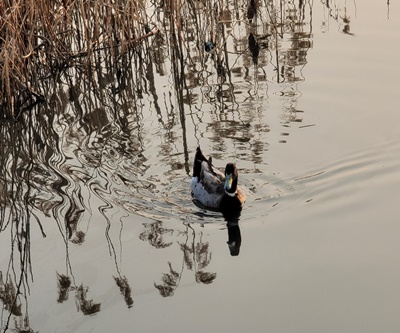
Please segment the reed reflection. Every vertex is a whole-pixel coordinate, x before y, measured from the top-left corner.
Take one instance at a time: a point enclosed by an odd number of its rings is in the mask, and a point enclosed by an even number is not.
[[[168,234],[172,235],[174,231],[173,229],[167,229],[162,227],[162,222],[158,221],[155,222],[143,224],[146,230],[142,232],[139,236],[139,238],[143,241],[147,240],[152,246],[158,249],[164,248],[168,247],[172,245],[172,242],[166,242],[162,239],[164,234]]]
[[[86,286],[81,285],[77,286],[73,286],[72,283],[71,278],[65,275],[57,273],[58,297],[57,302],[62,303],[68,300],[70,292],[74,292],[74,296],[76,301],[77,310],[82,312],[85,315],[92,315],[100,311],[101,307],[101,303],[95,303],[92,299],[88,299],[87,295],[89,288]]]
[[[106,222],[104,235],[116,268],[110,279],[120,291],[127,307],[133,306],[132,289],[117,263],[116,244],[109,233],[122,221],[120,215],[131,214],[148,220],[139,238],[159,249],[171,248],[174,244],[168,237],[185,237],[179,244],[183,265],[201,285],[215,281],[216,273],[207,271],[212,252],[204,235],[188,223],[183,231],[168,228],[161,221],[168,219],[181,219],[182,205],[167,201],[159,193],[178,176],[189,174],[189,147],[197,140],[207,137],[214,146],[216,159],[225,153],[228,144],[240,147],[240,158],[258,164],[263,163],[263,153],[268,147],[266,136],[270,126],[263,116],[259,96],[267,98],[269,80],[289,84],[281,89],[286,102],[283,107],[287,122],[301,121],[303,114],[295,105],[301,93],[296,84],[305,80],[301,69],[307,64],[308,49],[312,47],[312,6],[304,1],[298,3],[248,0],[250,11],[236,3],[214,2],[167,2],[147,8],[149,14],[139,11],[135,1],[121,11],[121,3],[89,2],[75,8],[76,2],[65,1],[62,5],[49,2],[40,2],[52,18],[40,28],[40,6],[34,8],[29,21],[38,23],[36,34],[31,34],[32,24],[26,20],[26,27],[10,20],[20,17],[0,4],[6,26],[1,32],[1,41],[23,41],[21,58],[8,52],[18,44],[1,48],[0,66],[13,70],[9,80],[3,82],[1,107],[8,101],[6,111],[0,115],[1,154],[0,159],[0,232],[9,231],[12,241],[9,260],[0,285],[0,298],[5,308],[7,327],[12,315],[23,318],[33,274],[30,253],[32,227],[36,226],[44,239],[47,232],[43,221],[54,220],[61,236],[66,258],[66,271],[57,275],[58,301],[63,304],[72,292],[82,314],[92,314],[100,311],[101,305],[88,297],[89,284],[74,283],[73,264],[70,260],[69,247],[83,245],[89,236],[92,215],[97,212]],[[172,260],[156,287],[164,297],[172,295],[178,286],[183,272]],[[239,255],[241,243],[239,217],[225,217],[227,223],[230,255]],[[2,38],[5,31],[17,32],[17,25],[27,30],[16,37]],[[152,20],[162,22],[160,34]],[[85,13],[97,11],[93,18]]]
[[[354,12],[354,16],[357,16],[357,5],[355,0],[353,3],[352,1],[350,7],[347,2],[327,1],[325,0],[321,2],[326,10],[327,15],[326,22],[323,22],[323,27],[325,31],[329,26],[329,20],[332,19],[337,23],[337,25],[343,33],[350,36],[356,35],[350,31],[351,16],[348,13],[350,10]],[[389,19],[389,1],[387,1],[388,15]]]
[[[39,194],[38,185],[34,178],[40,168],[36,168],[35,156],[42,146],[37,138],[37,129],[33,125],[33,117],[29,116],[16,123],[8,122],[0,125],[1,144],[0,165],[0,233],[9,232],[10,247],[8,252],[3,244],[2,251],[2,258],[4,262],[4,266],[0,268],[0,299],[4,305],[0,321],[2,328],[6,332],[14,317],[15,325],[19,329],[30,330],[29,319],[26,310],[28,306],[29,282],[33,277],[31,262],[31,228],[37,226],[43,238],[46,237],[42,223],[37,212],[33,208],[33,202]]]
[[[131,308],[132,307],[134,302],[132,298],[132,291],[129,283],[127,278],[124,276],[125,277],[118,276],[120,277],[114,277],[114,279],[116,283],[120,290],[120,292],[123,296],[126,304],[128,308]]]
[[[159,292],[161,296],[166,297],[173,296],[178,287],[186,268],[186,270],[192,272],[197,283],[206,285],[211,283],[217,278],[217,273],[205,271],[205,268],[210,264],[212,257],[212,253],[209,247],[209,243],[203,240],[203,232],[197,232],[189,223],[185,223],[185,230],[179,232],[179,236],[184,237],[184,241],[178,242],[182,255],[182,262],[177,266],[181,269],[174,269],[171,262],[168,262],[169,272],[162,274],[161,283],[154,282],[154,286]]]

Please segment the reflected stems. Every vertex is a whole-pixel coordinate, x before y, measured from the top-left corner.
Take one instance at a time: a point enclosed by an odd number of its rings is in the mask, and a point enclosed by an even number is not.
[[[185,161],[184,162],[186,173],[190,175],[189,158],[189,154],[187,141],[186,126],[186,121],[183,98],[183,88],[187,89],[185,77],[184,72],[185,67],[184,62],[182,50],[182,39],[177,36],[175,31],[174,24],[170,24],[173,31],[171,33],[172,44],[173,43],[171,58],[172,63],[176,95],[178,100],[179,113],[182,130],[183,148]]]
[[[103,179],[105,184],[102,188],[100,185],[100,181],[89,183],[89,187],[94,194],[105,204],[100,206],[99,205],[98,209],[101,214],[104,218],[107,223],[106,229],[105,231],[105,235],[109,249],[109,253],[114,259],[114,260],[118,274],[119,276],[120,274],[116,257],[116,251],[114,245],[112,241],[109,233],[111,226],[111,222],[106,213],[107,210],[111,210],[113,208],[112,204],[105,200],[101,194],[106,194],[111,195],[111,184],[105,172],[102,173],[100,169],[96,168],[97,173],[99,179]]]
[[[227,37],[226,36],[225,25],[221,23],[220,22],[221,26],[222,36],[224,42],[223,43],[223,50],[225,58],[226,67],[227,75],[229,79],[230,93],[232,101],[233,104],[234,102],[238,108],[239,106],[239,105],[236,101],[235,95],[234,92],[234,86],[232,82],[231,70],[229,66],[229,59],[227,45],[226,41]]]
[[[208,242],[202,242],[202,232],[199,240],[196,244],[196,232],[192,226],[188,223],[184,223],[186,230],[184,233],[186,236],[185,242],[181,243],[178,242],[183,253],[183,258],[180,272],[175,271],[172,267],[171,262],[168,262],[169,268],[169,273],[163,273],[162,280],[163,284],[158,284],[154,283],[155,288],[159,290],[161,296],[166,297],[173,296],[180,283],[183,273],[185,264],[188,270],[194,271],[195,275],[195,280],[197,283],[208,284],[212,283],[216,277],[216,273],[205,272],[201,269],[207,267],[211,260],[211,253],[209,253],[209,249]],[[191,231],[193,236],[191,242],[192,242],[189,246],[189,232]]]
[[[270,9],[267,3],[266,5],[266,9],[275,33],[275,48],[276,68],[275,68],[277,75],[277,83],[281,83],[280,79],[279,64],[279,49],[278,36],[283,39],[283,26],[281,23],[281,31],[279,34],[276,19],[276,17],[272,17]],[[280,1],[280,10],[281,22],[283,22],[282,18],[283,14],[282,1]]]
[[[389,21],[390,17],[390,0],[387,0],[387,18]]]
[[[207,267],[211,260],[211,251],[209,254],[209,246],[208,242],[202,242],[202,231],[200,234],[200,239],[196,244],[196,233],[194,229],[187,223],[187,233],[189,227],[192,231],[193,235],[192,245],[191,249],[187,246],[188,236],[185,244],[181,246],[185,256],[184,255],[185,262],[190,270],[194,268],[195,278],[197,283],[209,284],[213,282],[216,277],[216,273],[211,273],[202,271],[203,268]],[[190,261],[189,254],[192,253],[192,258]],[[189,250],[187,252],[184,250]]]
[[[110,256],[114,259],[115,268],[118,276],[113,276],[115,282],[119,288],[122,295],[123,295],[126,305],[130,308],[132,307],[134,302],[131,295],[131,289],[127,278],[121,274],[117,259],[117,255],[115,247],[110,235],[111,224],[111,220],[107,216],[106,211],[112,209],[113,205],[108,202],[103,198],[101,194],[111,194],[111,184],[107,176],[104,171],[104,176],[101,174],[99,169],[96,169],[98,173],[100,179],[102,179],[106,182],[104,187],[100,187],[100,182],[96,183],[89,184],[89,186],[95,194],[104,204],[98,208],[100,213],[102,214],[107,223],[105,232],[105,236],[107,241]],[[122,237],[123,223],[121,218],[120,220],[121,226],[119,234],[120,250],[120,256],[122,256]],[[100,311],[100,303],[91,303],[89,309],[90,309],[96,312]]]
[[[22,326],[24,329],[29,327],[28,304],[27,295],[29,291],[28,273],[33,281],[33,275],[31,262],[30,243],[31,232],[30,225],[31,214],[35,217],[43,236],[45,237],[42,226],[37,217],[33,215],[31,211],[32,207],[31,202],[33,196],[31,179],[34,166],[34,158],[35,152],[33,144],[33,130],[32,113],[29,113],[27,117],[23,118],[17,123],[11,124],[8,128],[6,124],[2,129],[3,140],[9,139],[8,154],[3,154],[3,158],[1,164],[4,185],[6,190],[2,210],[1,231],[4,231],[11,222],[11,249],[9,262],[8,264],[5,283],[1,280],[1,298],[9,312],[4,328],[4,333],[8,328],[12,315],[22,316],[21,310],[20,295],[23,295],[25,302],[25,314]],[[14,264],[15,251],[16,247],[19,253],[19,275]],[[7,222],[5,222],[6,210],[6,204],[10,204],[9,209]],[[11,168],[7,165],[10,155],[12,159]],[[10,130],[7,134],[6,128]],[[6,179],[8,175],[11,179]],[[10,188],[6,185],[10,183]],[[14,285],[13,281],[15,281],[15,290]]]

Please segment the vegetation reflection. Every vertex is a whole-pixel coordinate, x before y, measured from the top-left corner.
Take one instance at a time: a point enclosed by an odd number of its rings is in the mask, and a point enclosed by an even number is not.
[[[180,232],[180,235],[185,237],[184,242],[178,242],[183,255],[181,267],[179,271],[173,269],[171,262],[168,262],[169,269],[169,273],[163,273],[161,284],[154,283],[155,288],[159,290],[161,296],[165,297],[172,296],[178,287],[184,271],[185,266],[188,271],[192,271],[196,282],[202,284],[210,284],[215,280],[217,273],[203,271],[209,264],[212,257],[208,242],[203,241],[203,233],[201,232],[197,239],[197,234],[195,230],[191,225],[187,223],[184,231]]]
[[[188,201],[178,184],[175,199],[159,194],[178,176],[184,182],[190,171],[189,153],[192,139],[209,138],[216,158],[226,151],[227,142],[236,146],[239,158],[258,164],[264,163],[262,155],[268,147],[268,125],[262,112],[261,93],[267,100],[269,85],[279,84],[283,102],[282,124],[285,129],[281,143],[288,141],[291,123],[303,121],[304,113],[296,107],[301,94],[299,83],[305,80],[303,69],[307,62],[308,51],[312,46],[312,3],[305,1],[249,1],[244,7],[237,2],[165,1],[160,4],[153,1],[44,1],[26,2],[5,0],[0,3],[1,30],[0,35],[0,143],[0,232],[10,236],[8,259],[0,269],[0,299],[5,307],[2,313],[2,331],[8,331],[12,318],[22,319],[14,325],[16,331],[31,331],[28,312],[28,298],[33,274],[31,254],[32,235],[45,238],[51,229],[47,223],[55,221],[65,250],[66,272],[57,274],[58,302],[63,304],[73,292],[79,310],[86,315],[97,313],[102,306],[88,297],[89,286],[75,283],[69,258],[70,248],[86,243],[92,214],[97,213],[106,221],[105,234],[112,258],[116,256],[109,230],[128,213],[146,220],[139,238],[160,250],[174,245],[164,240],[166,236],[178,235],[185,240],[178,243],[183,258],[181,267],[167,263],[168,270],[155,285],[162,296],[172,296],[178,287],[185,267],[199,284],[211,284],[218,273],[205,271],[212,259],[209,243],[186,220],[194,211],[181,203]],[[240,253],[241,239],[238,217],[227,219],[229,251],[234,257]],[[112,277],[129,309],[133,304],[132,289],[116,263],[116,273]],[[330,1],[322,2],[331,16],[343,25],[343,32],[350,35],[350,17],[344,10],[344,16],[338,15],[340,6]],[[182,220],[185,230],[178,231],[161,222],[170,219]],[[161,165],[154,172],[154,154]],[[245,88],[249,81],[255,89]]]

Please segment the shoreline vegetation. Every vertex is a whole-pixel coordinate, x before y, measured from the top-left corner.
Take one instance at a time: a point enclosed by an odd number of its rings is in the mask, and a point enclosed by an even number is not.
[[[102,59],[108,58],[114,65],[122,55],[136,48],[141,41],[158,33],[157,25],[148,22],[142,2],[134,0],[120,1],[99,0],[95,1],[83,1],[65,0],[59,1],[37,0],[5,0],[0,2],[0,99],[1,119],[17,118],[21,113],[46,100],[40,81],[55,79],[67,69],[74,67],[81,67],[87,70],[100,64]]]

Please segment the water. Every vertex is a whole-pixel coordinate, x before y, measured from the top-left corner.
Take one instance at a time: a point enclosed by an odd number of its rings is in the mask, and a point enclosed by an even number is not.
[[[397,332],[400,327],[397,311],[400,297],[398,255],[399,210],[397,203],[400,180],[398,79],[400,48],[398,3],[372,2],[286,3],[281,11],[286,23],[282,26],[283,38],[275,38],[271,23],[272,6],[280,14],[280,4],[261,5],[259,16],[252,26],[244,24],[245,5],[230,3],[220,12],[223,23],[216,34],[220,43],[213,55],[202,50],[210,34],[207,16],[195,26],[189,18],[182,33],[184,47],[176,45],[167,28],[161,36],[148,41],[151,51],[134,58],[123,79],[109,79],[107,70],[96,72],[96,84],[88,85],[78,70],[66,83],[48,85],[51,99],[24,122],[2,125],[3,148],[0,201],[2,209],[0,270],[2,274],[2,332],[16,328],[42,332],[176,331],[271,332]],[[238,225],[228,225],[219,213],[201,209],[193,204],[189,191],[192,162],[197,145],[222,168],[229,160],[238,163],[240,185],[248,197]],[[257,67],[247,47],[249,32],[257,36],[260,47]],[[20,294],[15,304],[21,307],[12,315],[5,299],[20,283]],[[227,241],[235,240],[240,254],[232,257]]]

